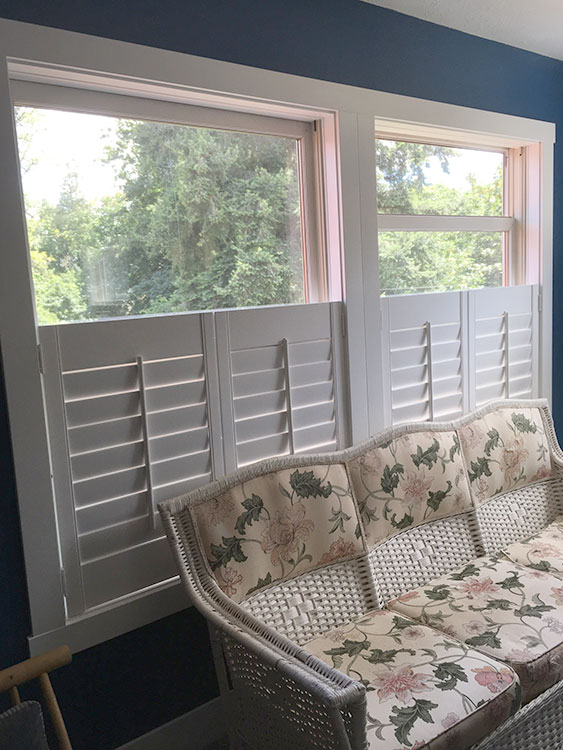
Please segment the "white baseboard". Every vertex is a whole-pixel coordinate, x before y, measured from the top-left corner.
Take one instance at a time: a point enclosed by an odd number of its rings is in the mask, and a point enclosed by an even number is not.
[[[218,697],[179,717],[121,746],[118,750],[201,750],[227,734],[227,728],[221,698]]]

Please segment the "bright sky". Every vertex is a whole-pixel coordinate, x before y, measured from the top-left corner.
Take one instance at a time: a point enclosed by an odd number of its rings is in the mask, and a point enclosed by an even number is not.
[[[52,110],[40,110],[37,131],[27,155],[39,161],[23,176],[25,194],[33,201],[47,200],[51,203],[56,203],[65,176],[70,172],[77,172],[83,197],[92,200],[115,193],[118,188],[113,165],[102,162],[105,147],[114,143],[118,119],[110,117]]]
[[[83,197],[93,200],[115,193],[118,189],[114,166],[103,162],[104,148],[114,142],[118,119],[111,117],[52,110],[38,110],[38,126],[27,156],[38,161],[23,177],[25,194],[34,202],[41,202],[44,198],[52,204],[56,203],[65,176],[70,172],[76,172]],[[468,174],[473,173],[479,182],[484,183],[492,181],[497,166],[502,163],[502,155],[494,152],[486,152],[464,149],[455,149],[459,156],[450,159],[450,174],[442,172],[438,159],[432,158],[426,174],[428,184],[437,183],[459,188],[465,187]]]

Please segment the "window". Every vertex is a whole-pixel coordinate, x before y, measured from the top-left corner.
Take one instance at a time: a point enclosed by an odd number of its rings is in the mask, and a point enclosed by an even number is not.
[[[385,295],[433,292],[450,290],[502,286],[506,277],[504,269],[509,232],[513,222],[504,220],[503,208],[505,204],[504,153],[410,142],[376,139],[377,193],[379,220],[379,261],[381,292]]]
[[[310,188],[304,183],[305,150],[312,147],[312,124],[256,117],[252,121],[253,132],[174,124],[36,107],[16,107],[16,115],[38,323],[45,324],[138,315],[306,302],[310,297],[305,273],[308,244],[317,241],[307,229]],[[233,113],[231,129],[243,125]]]
[[[429,142],[376,137],[376,169],[378,220],[379,272],[384,322],[383,349],[387,422],[450,420],[495,398],[530,398],[538,395],[537,327],[539,288],[533,284],[536,274],[522,275],[530,249],[519,231],[524,220],[522,200],[527,191],[520,162],[526,158],[525,149],[453,146],[436,138]]]
[[[0,328],[33,631],[29,646],[34,653],[64,642],[77,651],[185,607],[156,512],[156,503],[261,458],[288,453],[328,451],[358,441],[397,421],[447,418],[497,396],[550,395],[551,310],[552,124],[281,74],[0,20],[0,143],[3,163],[0,214],[6,255],[0,299]],[[373,123],[379,141],[440,147],[450,172],[430,155],[398,202],[377,173]],[[476,180],[489,191],[490,203],[469,200],[465,170],[451,193],[454,165],[468,162],[478,152],[495,161],[497,181]],[[233,157],[226,180],[203,181],[206,164]],[[153,161],[138,158],[149,132],[163,146]],[[49,118],[76,122],[67,138],[62,124],[45,149]],[[198,275],[225,262],[230,273],[206,286]],[[395,263],[396,280],[386,257],[420,259],[420,238],[431,263]],[[120,127],[134,148],[113,159]],[[438,213],[429,193],[448,194],[448,213]],[[169,152],[161,132],[191,147]],[[202,143],[212,144],[201,163],[190,159]],[[23,219],[20,180],[26,194],[29,233]],[[236,303],[253,302],[251,308],[229,309],[236,288]],[[498,163],[504,158],[500,213]],[[71,160],[71,144],[82,138],[84,146]],[[15,135],[14,106],[19,124],[19,162]],[[46,179],[39,163],[53,158]],[[185,260],[197,254],[205,269]],[[196,184],[203,207],[189,193]],[[55,145],[66,139],[66,155]]]

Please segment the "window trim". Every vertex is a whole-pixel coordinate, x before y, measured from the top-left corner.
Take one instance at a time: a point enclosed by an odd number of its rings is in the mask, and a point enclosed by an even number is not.
[[[347,372],[351,394],[350,435],[355,443],[381,428],[382,381],[378,369],[381,313],[379,302],[377,258],[373,250],[376,243],[374,121],[401,122],[405,131],[423,123],[482,140],[483,133],[513,147],[531,144],[540,151],[541,174],[537,175],[538,192],[544,201],[525,231],[538,234],[543,287],[541,391],[548,399],[551,394],[552,237],[553,215],[553,148],[556,127],[550,123],[300,77],[64,31],[2,20],[0,26],[0,146],[3,163],[3,199],[0,212],[8,271],[0,282],[0,328],[33,630],[30,646],[33,654],[72,635],[74,650],[82,649],[145,623],[138,609],[156,619],[166,614],[150,596],[143,597],[137,611],[127,615],[123,606],[117,613],[92,616],[87,622],[65,623],[54,504],[45,489],[50,486],[47,436],[41,416],[43,409],[29,264],[25,252],[26,238],[9,78],[54,80],[75,86],[89,84],[111,90],[161,98],[165,89],[173,100],[200,104],[203,96],[212,105],[230,106],[247,111],[321,121],[328,163],[324,165],[330,207],[327,252],[330,258],[328,285],[331,300],[336,298],[342,288],[346,302],[349,358]]]

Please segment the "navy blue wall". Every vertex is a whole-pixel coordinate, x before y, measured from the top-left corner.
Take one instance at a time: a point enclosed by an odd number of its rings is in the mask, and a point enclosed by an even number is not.
[[[355,0],[164,0],[16,0],[0,0],[0,16],[332,81],[550,121],[563,125],[563,63],[437,26]],[[109,750],[213,697],[216,690],[204,625],[198,614],[191,609],[76,655],[74,662],[56,677],[56,686],[76,750]],[[6,413],[0,378],[0,587],[0,668],[25,656],[29,622]],[[563,269],[561,254],[563,199],[563,147],[556,147],[554,264],[554,331],[562,330],[561,285]],[[563,380],[554,377],[554,411],[557,422],[563,415]],[[563,353],[555,336],[554,373],[561,371]]]

